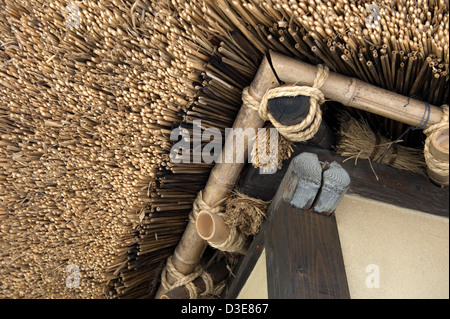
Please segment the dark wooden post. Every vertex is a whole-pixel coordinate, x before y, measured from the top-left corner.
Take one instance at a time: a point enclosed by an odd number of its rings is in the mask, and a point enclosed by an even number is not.
[[[350,185],[350,179],[347,173],[339,164],[334,162],[330,165],[320,162],[315,154],[309,153],[303,153],[293,159],[269,209],[268,229],[265,238],[268,291],[269,298],[300,298],[313,299],[336,298],[350,298],[335,216],[332,213]],[[315,206],[319,208],[317,212]]]

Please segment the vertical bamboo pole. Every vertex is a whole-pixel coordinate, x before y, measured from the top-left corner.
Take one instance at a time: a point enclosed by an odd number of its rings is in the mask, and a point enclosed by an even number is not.
[[[241,171],[245,163],[225,163],[223,160],[222,163],[217,163],[211,172],[209,179],[203,191],[203,199],[207,204],[212,205],[227,197],[234,187]],[[200,237],[197,231],[195,223],[189,222],[183,235],[178,245],[175,250],[172,261],[175,268],[180,272],[186,275],[191,273],[200,260],[203,253],[207,245],[204,239]],[[256,75],[249,88],[249,92],[256,100],[260,101],[266,91],[279,85],[278,81],[267,58],[264,58]],[[262,127],[264,122],[259,116],[258,112],[243,105],[240,110],[233,125],[233,129],[240,128],[244,131],[248,128],[258,129]],[[238,159],[239,152],[243,152],[246,159],[247,145],[236,147],[235,154]],[[166,292],[161,284],[154,298],[159,299]],[[173,283],[175,279],[168,277],[169,283]]]

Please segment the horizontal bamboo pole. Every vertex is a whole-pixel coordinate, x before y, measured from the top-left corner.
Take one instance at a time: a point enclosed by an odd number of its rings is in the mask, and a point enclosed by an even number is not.
[[[245,163],[226,163],[217,163],[212,170],[206,185],[203,191],[203,200],[209,205],[213,205],[227,197],[234,187],[241,171]],[[207,245],[204,238],[200,237],[194,223],[190,222],[187,226],[179,243],[175,250],[172,261],[175,268],[180,272],[186,275],[191,273],[200,260],[203,253]],[[275,87],[279,85],[277,78],[274,74],[267,58],[264,58],[256,75],[249,88],[249,92],[255,99],[260,100],[268,89]],[[244,132],[248,128],[261,128],[265,122],[259,117],[258,112],[247,107],[243,106],[240,110],[234,123],[233,128],[242,128]],[[161,284],[154,298],[159,299],[165,293],[164,289]],[[238,147],[236,152],[242,152],[247,153],[246,148]],[[172,284],[174,279],[169,276],[168,281]],[[235,153],[236,157],[240,154]]]
[[[354,78],[347,77],[336,73],[331,72],[321,88],[326,98],[336,101],[348,106],[356,108],[388,118],[403,123],[413,126],[427,128],[442,121],[444,114],[442,108],[435,106],[374,86]],[[313,85],[317,71],[317,67],[292,58],[287,57],[275,52],[270,52],[271,60],[275,71],[280,80],[289,83],[296,83],[296,85],[305,85],[309,86]],[[448,129],[441,131],[433,136],[430,150],[436,158],[448,163],[448,150],[449,146]],[[443,186],[448,186],[448,175],[440,175],[428,169],[428,173],[430,177],[434,182]]]
[[[414,126],[422,126],[428,117],[426,104],[425,103],[369,84],[357,79],[330,72],[328,77],[321,88],[321,90],[327,99],[339,102],[345,105],[356,108],[386,117],[399,122]],[[281,81],[298,85],[312,86],[318,70],[316,66],[283,55],[272,51],[270,55],[273,67],[275,72]],[[443,112],[441,108],[436,106],[430,106],[429,117],[428,121],[424,127],[425,128],[440,122],[443,116]]]

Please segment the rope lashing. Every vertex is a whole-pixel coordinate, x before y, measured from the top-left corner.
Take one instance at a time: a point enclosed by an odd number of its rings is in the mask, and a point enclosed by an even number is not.
[[[208,241],[208,244],[212,247],[224,251],[231,252],[231,253],[240,251],[244,247],[246,240],[246,236],[239,231],[236,227],[230,227],[230,233],[227,239],[222,243],[218,244]],[[201,190],[197,196],[194,202],[192,212],[189,217],[191,222],[195,223],[195,222],[199,213],[203,211],[213,213],[223,217],[225,211],[225,207],[224,203],[226,199],[220,201],[214,205],[210,206],[203,199],[203,194]]]
[[[325,98],[320,89],[330,73],[328,67],[322,65],[318,65],[318,71],[312,87],[308,86],[282,86],[271,89],[267,91],[260,102],[254,99],[249,93],[249,88],[244,88],[242,96],[243,104],[259,113],[260,117],[265,121],[269,120],[278,131],[286,138],[295,142],[305,141],[311,139],[317,132],[320,126],[322,118],[322,112],[319,105],[325,102]],[[294,125],[284,125],[276,120],[268,110],[268,100],[281,97],[294,97],[300,95],[310,97],[310,107],[308,113],[302,122]]]
[[[184,286],[189,292],[190,299],[197,299],[199,296],[196,286],[192,283],[196,278],[201,277],[205,283],[206,290],[200,296],[208,296],[216,291],[211,275],[204,270],[200,265],[197,265],[192,273],[185,275],[177,270],[173,263],[173,257],[180,259],[175,251],[174,255],[168,257],[166,266],[162,272],[161,277],[161,286],[167,291],[171,290],[175,288]],[[225,207],[224,203],[225,199],[221,200],[214,205],[210,205],[205,202],[203,198],[203,192],[200,190],[193,204],[193,208],[189,218],[190,222],[195,223],[198,216],[202,211],[213,213],[222,216],[224,215]],[[223,251],[234,252],[241,250],[244,246],[246,239],[245,235],[239,232],[235,227],[230,228],[230,234],[224,243],[218,245],[210,242],[208,242],[211,246]],[[174,279],[174,284],[169,283],[168,275]]]
[[[230,227],[230,233],[228,237],[223,243],[219,244],[213,243],[208,241],[209,245],[214,248],[224,251],[232,253],[235,253],[240,251],[244,248],[246,241],[246,236],[242,233],[235,227]],[[222,215],[222,216],[225,214],[219,214],[219,216]]]
[[[191,274],[185,275],[178,271],[173,264],[172,260],[173,256],[168,257],[166,266],[163,271],[161,275],[161,283],[166,292],[175,288],[184,286],[188,290],[190,299],[197,299],[199,295],[196,287],[193,282],[196,278],[201,277],[205,284],[205,290],[200,296],[206,296],[214,292],[215,287],[212,279],[211,275],[204,270],[199,264]],[[167,276],[169,273],[175,280],[174,284],[170,285]]]
[[[220,200],[220,201],[213,205],[210,205],[206,203],[203,199],[203,191],[200,191],[197,196],[193,204],[193,207],[192,212],[189,216],[190,221],[194,223],[195,223],[198,215],[199,214],[204,211],[217,214],[224,213],[225,209],[224,205],[225,199]]]
[[[449,125],[449,105],[442,105],[443,112],[443,116],[440,122],[431,126],[423,131],[426,136],[427,136],[425,141],[424,150],[424,154],[426,163],[428,168],[432,171],[442,176],[449,176],[449,164],[448,160],[446,161],[442,161],[433,156],[430,150],[431,137],[433,133],[442,128]]]

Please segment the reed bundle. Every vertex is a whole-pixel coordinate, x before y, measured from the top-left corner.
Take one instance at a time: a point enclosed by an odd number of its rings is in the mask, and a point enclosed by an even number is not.
[[[164,261],[173,251],[187,223],[187,217],[197,193],[205,185],[212,164],[174,164],[169,159],[171,129],[181,124],[192,133],[192,120],[200,119],[203,127],[230,128],[241,103],[241,90],[250,83],[264,54],[270,49],[316,64],[324,63],[333,71],[356,77],[375,85],[438,105],[448,100],[448,1],[418,0],[378,1],[379,16],[370,11],[369,4],[344,0],[322,1],[266,0],[88,0],[82,1],[0,0],[0,297],[55,298],[93,298],[104,297],[141,298],[153,296]],[[80,268],[80,289],[66,287],[66,265],[75,264]],[[369,121],[381,123],[395,139],[406,128],[392,121],[366,115]],[[411,144],[420,139],[420,135],[411,134],[407,138]]]
[[[231,227],[237,227],[243,233],[248,236],[257,234],[262,223],[266,216],[266,212],[270,203],[271,202],[264,201],[260,199],[250,197],[234,189],[233,193],[227,201],[226,206],[226,211],[224,218],[226,224]]]
[[[346,158],[346,160],[355,159],[355,166],[359,159],[367,159],[370,161],[382,163],[396,168],[413,172],[424,175],[426,175],[426,167],[423,150],[399,145],[400,141],[393,142],[382,136],[377,132],[373,131],[365,119],[358,120],[347,114],[340,117],[341,127],[339,133],[339,139],[336,146],[336,152]]]

